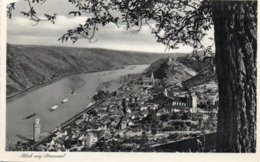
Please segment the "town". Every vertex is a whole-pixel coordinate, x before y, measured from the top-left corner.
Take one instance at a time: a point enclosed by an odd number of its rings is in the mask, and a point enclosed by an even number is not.
[[[113,152],[124,151],[152,151],[158,146],[177,141],[199,137],[208,134],[216,132],[217,124],[218,94],[218,90],[217,83],[213,80],[203,82],[199,79],[199,85],[194,84],[191,80],[193,78],[198,78],[199,73],[188,79],[193,85],[192,87],[187,87],[187,80],[178,83],[165,85],[161,80],[156,77],[156,71],[148,72],[141,74],[133,74],[123,77],[120,81],[123,85],[118,89],[111,93],[107,91],[100,90],[93,98],[94,102],[105,99],[101,104],[99,104],[89,111],[81,114],[79,118],[63,128],[59,127],[55,130],[53,135],[41,142],[40,122],[39,119],[35,118],[34,133],[34,142],[39,142],[32,147],[28,142],[18,142],[15,149],[18,150],[28,150],[32,149],[38,151],[109,151]],[[182,64],[169,56],[165,62],[169,68]],[[199,146],[203,141],[197,140]]]

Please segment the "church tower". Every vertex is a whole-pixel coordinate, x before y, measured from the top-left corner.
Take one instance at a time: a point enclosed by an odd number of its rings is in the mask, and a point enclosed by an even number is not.
[[[167,98],[168,96],[168,91],[166,87],[164,90],[164,94]]]
[[[197,97],[195,93],[196,92],[189,92],[189,96],[187,100],[187,105],[191,108],[191,112],[194,113],[198,112],[197,111]]]
[[[154,73],[152,71],[151,78],[152,84],[154,87]]]

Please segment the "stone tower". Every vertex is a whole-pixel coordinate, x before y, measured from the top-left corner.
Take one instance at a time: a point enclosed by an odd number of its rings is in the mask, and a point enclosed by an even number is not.
[[[166,87],[164,91],[165,92],[163,92],[166,97],[168,97],[168,91]]]
[[[192,103],[192,112],[195,113],[197,112],[197,97],[195,93],[192,93],[191,97]]]
[[[187,99],[187,104],[190,108],[191,106],[191,111],[192,113],[196,113],[197,111],[197,97],[195,93],[196,92],[189,92],[189,95]]]
[[[39,118],[35,118],[34,124],[33,127],[33,137],[34,141],[39,141],[40,140],[41,128],[40,119]]]

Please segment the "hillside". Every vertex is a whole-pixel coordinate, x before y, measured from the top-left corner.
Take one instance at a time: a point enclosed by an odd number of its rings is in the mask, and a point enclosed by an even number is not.
[[[188,67],[193,69],[197,72],[201,74],[207,72],[205,71],[209,71],[213,69],[211,68],[215,66],[214,59],[213,57],[205,57],[198,60],[196,59],[190,59],[187,57],[179,57],[178,59],[177,57],[177,61],[181,62],[183,64]]]
[[[180,57],[176,59],[186,66],[195,70],[195,71],[199,73],[197,75],[192,77],[189,79],[182,82],[182,86],[188,89],[192,87],[197,86],[210,81],[217,81],[216,73],[214,71],[215,64],[214,62],[214,58],[212,57],[204,57],[204,58],[199,60],[193,59],[189,59],[186,57]]]
[[[157,79],[161,80],[166,86],[168,85],[172,85],[177,83],[181,83],[183,87],[188,89],[192,87],[200,85],[206,83],[206,82],[215,81],[217,80],[215,71],[214,73],[213,71],[213,67],[215,67],[214,62],[209,58],[207,58],[203,60],[189,59],[190,58],[185,56],[183,57],[179,57],[175,59],[166,58],[162,58],[158,60],[151,64],[149,68],[146,70],[146,74],[151,75],[152,71],[154,73],[154,77]]]
[[[193,69],[189,68],[188,67],[172,58],[162,58],[151,64],[151,66],[147,69],[146,73],[150,75],[153,72],[156,79],[159,79],[163,81],[165,85],[170,85],[174,84],[179,83],[188,79],[196,75],[197,74]]]
[[[7,44],[7,96],[10,96],[31,87],[42,84],[47,83],[65,76],[77,73],[87,72],[91,72],[115,69],[122,67],[126,65],[137,64],[148,64],[160,58],[169,56],[166,54],[151,54],[139,52],[118,51],[102,49],[74,48],[63,47],[41,46],[33,46],[11,45]],[[178,56],[181,54],[177,54],[174,56]]]

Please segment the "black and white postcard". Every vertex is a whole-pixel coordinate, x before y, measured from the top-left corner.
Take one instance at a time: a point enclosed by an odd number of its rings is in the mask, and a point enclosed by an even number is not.
[[[258,0],[60,0],[1,0],[1,72],[0,88],[1,106],[1,125],[0,129],[1,144],[0,161],[62,161],[66,160],[105,161],[183,161],[189,160],[218,161],[228,160],[233,161],[259,161],[257,145],[259,141],[257,118],[257,52],[257,30]]]

